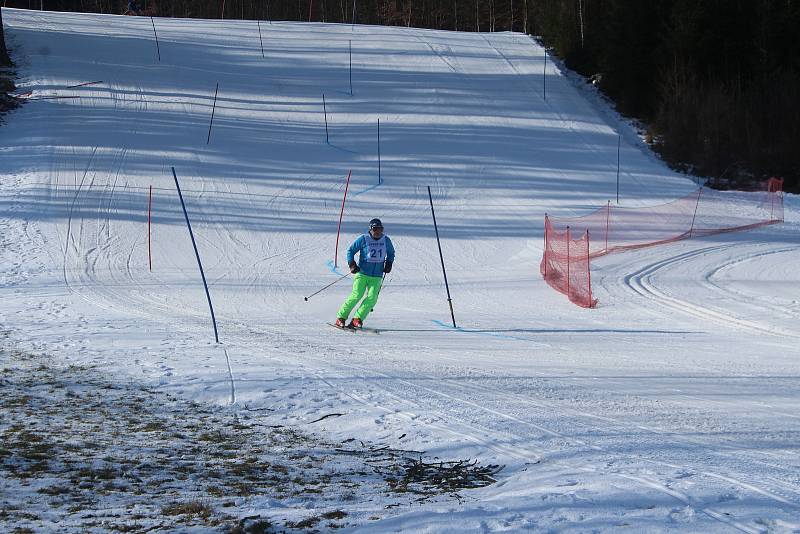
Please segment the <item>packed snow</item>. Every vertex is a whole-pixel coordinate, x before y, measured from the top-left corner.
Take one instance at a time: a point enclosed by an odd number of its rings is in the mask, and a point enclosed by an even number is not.
[[[800,528],[800,202],[786,195],[786,223],[743,232],[703,237],[592,260],[595,309],[581,309],[550,288],[539,276],[544,215],[578,216],[616,199],[617,141],[621,137],[620,206],[652,206],[683,196],[698,187],[690,178],[670,171],[594,90],[562,70],[536,41],[519,33],[460,33],[404,28],[275,22],[157,19],[3,9],[7,41],[17,65],[17,86],[27,103],[2,117],[0,132],[0,320],[6,349],[48,356],[56,367],[92,368],[227,417],[256,414],[260,425],[302,428],[329,442],[413,452],[442,461],[504,466],[495,484],[416,502],[370,488],[370,505],[341,499],[342,528],[362,532],[621,531],[790,532]],[[342,333],[328,326],[350,289],[349,277],[307,300],[303,299],[347,272],[344,248],[379,216],[397,249],[397,260],[365,325],[381,332]],[[0,522],[45,529],[44,523],[7,514],[15,502],[33,502],[26,510],[50,519],[47,496],[15,481],[0,480]],[[300,518],[296,508],[319,506],[320,498],[297,502],[236,497],[233,517],[260,516],[276,523]],[[172,174],[175,167],[213,301],[221,343],[216,344],[206,297]],[[426,188],[431,188],[457,328],[453,328]],[[337,225],[348,171],[352,169],[338,258],[334,258]],[[152,186],[152,271],[148,260],[148,205]],[[80,516],[71,516],[57,530],[80,533]],[[378,181],[378,119],[382,184]]]

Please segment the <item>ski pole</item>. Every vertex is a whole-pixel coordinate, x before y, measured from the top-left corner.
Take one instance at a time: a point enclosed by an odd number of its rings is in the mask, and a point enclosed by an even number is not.
[[[381,291],[386,277],[386,273],[383,273],[383,274],[380,286],[379,285],[378,295]],[[374,307],[373,307],[370,312],[372,312],[374,311]]]
[[[322,288],[317,291],[306,297],[304,297],[304,300],[307,301],[312,297],[325,290],[345,278],[352,274],[348,272]]]

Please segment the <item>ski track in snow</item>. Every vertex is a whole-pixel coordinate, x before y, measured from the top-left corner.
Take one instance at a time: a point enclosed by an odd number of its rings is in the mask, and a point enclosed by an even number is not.
[[[505,406],[509,401],[524,404],[524,412],[529,416],[534,408],[542,413],[556,409],[561,413],[591,421],[582,425],[591,433],[625,433],[628,425],[614,419],[545,404],[516,396],[504,395],[492,389],[482,388],[487,395],[476,401],[464,399],[463,394],[476,394],[475,386],[466,387],[438,377],[417,376],[416,381],[440,384],[436,390],[386,373],[378,373],[359,366],[348,365],[344,366],[361,374],[359,383],[368,384],[369,391],[362,394],[335,385],[326,375],[330,375],[330,367],[308,368],[308,362],[313,356],[304,355],[303,360],[296,363],[304,367],[304,373],[317,374],[318,380],[357,402],[412,422],[421,417],[425,426],[437,432],[449,434],[505,456],[538,462],[548,451],[532,444],[528,435],[517,433],[510,434],[517,439],[514,448],[500,446],[494,442],[499,437],[498,430],[478,427],[458,418],[464,411],[452,408],[459,406],[468,410],[475,409],[505,419],[579,447],[609,453],[604,448],[572,438],[555,430],[532,423],[504,411],[487,407],[484,403],[495,401]],[[643,461],[671,469],[689,469],[695,478],[708,478],[722,480],[745,491],[754,493],[795,509],[800,509],[800,487],[776,480],[766,487],[763,480],[745,481],[709,470],[704,466],[686,464],[674,464],[654,459],[616,453],[608,455],[618,460],[626,458],[635,461]],[[658,490],[715,519],[744,532],[759,532],[723,513],[701,504],[702,500],[677,491],[652,478],[636,474],[636,468],[629,472],[624,467],[604,468],[600,462],[583,465],[566,464],[555,460],[556,465],[593,473],[600,471],[610,476],[625,478]],[[667,432],[641,425],[635,427],[655,435],[654,439],[685,445],[709,445],[701,442],[683,439],[677,440]],[[735,464],[743,460],[735,455],[746,450],[728,444],[716,456],[729,459]],[[425,404],[432,403],[437,396],[446,399],[446,408],[439,406],[433,410]],[[750,457],[748,462],[757,462],[760,467],[775,468],[780,466]],[[441,387],[442,383],[461,390],[461,395],[446,392]],[[370,377],[388,378],[378,386]],[[406,387],[421,390],[409,395]],[[423,417],[423,413],[441,415]],[[570,418],[571,425],[576,424],[576,419]],[[454,416],[445,415],[450,409]],[[389,387],[392,382],[398,386]],[[391,406],[385,403],[391,399]]]
[[[389,375],[378,373],[383,377],[391,379],[399,384],[423,390],[426,395],[445,398],[449,404],[458,404],[489,413],[549,435],[557,437],[589,449],[602,450],[602,448],[583,441],[574,439],[555,431],[529,422],[500,410],[489,408],[484,403],[490,398],[505,401],[522,402],[528,415],[534,407],[542,413],[553,410],[555,406],[498,393],[496,390],[484,389],[484,393],[489,395],[481,400],[481,404],[456,395],[427,387]],[[718,477],[741,487],[761,494],[783,504],[800,507],[800,488],[786,484],[780,484],[780,488],[771,488],[767,490],[760,488],[758,482],[748,483],[685,464],[681,467],[690,467],[704,476]],[[622,433],[629,426],[615,419],[572,410],[568,408],[558,407],[560,412],[584,419],[589,419],[592,423],[583,425],[589,430],[604,433]],[[460,384],[456,384],[451,381],[433,377],[421,377],[417,380],[443,383],[461,390],[463,394],[475,394],[474,386],[470,386],[469,390]],[[677,441],[666,433],[643,425],[636,425],[636,428],[656,435],[660,441]],[[731,445],[721,447],[726,452],[718,455],[738,460],[733,453],[745,450]],[[683,438],[676,442],[681,444],[704,445],[708,444]],[[647,461],[675,468],[680,466],[647,459]],[[368,370],[361,368],[353,368],[363,373],[366,382]],[[776,464],[760,461],[763,466],[774,468]],[[407,398],[393,394],[396,401],[402,401]],[[522,435],[518,435],[521,441],[529,437]],[[417,394],[414,398],[423,398]],[[597,425],[599,419],[603,424]],[[486,448],[494,448],[488,444]],[[768,452],[763,455],[771,456]],[[419,407],[419,402],[414,404]]]
[[[657,261],[637,270],[633,273],[625,276],[624,283],[630,289],[661,306],[704,319],[718,322],[722,327],[735,328],[759,334],[777,335],[782,337],[799,338],[800,334],[784,329],[749,320],[716,308],[670,295],[664,290],[660,289],[654,281],[661,270],[673,269],[680,264],[692,261],[699,256],[707,256],[717,252],[723,252],[733,247],[744,248],[741,244],[707,247]],[[784,247],[764,252],[750,253],[743,251],[742,256],[733,261],[727,262],[705,273],[702,278],[705,287],[734,296],[727,299],[745,301],[752,312],[752,308],[760,309],[762,313],[758,314],[768,318],[776,313],[786,313],[773,307],[767,309],[749,300],[742,299],[732,291],[723,290],[716,284],[710,282],[711,277],[718,271],[731,265],[769,254],[776,254],[799,250],[798,247]],[[705,300],[715,301],[716,299],[708,297],[706,292]],[[790,315],[791,319],[796,319],[796,315]]]

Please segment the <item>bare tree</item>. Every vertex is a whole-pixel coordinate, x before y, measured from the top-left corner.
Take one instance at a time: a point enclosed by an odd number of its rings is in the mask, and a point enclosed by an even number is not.
[[[0,6],[0,66],[6,67],[11,65],[11,60],[8,54],[5,43],[4,39],[4,35],[2,19],[2,9]]]

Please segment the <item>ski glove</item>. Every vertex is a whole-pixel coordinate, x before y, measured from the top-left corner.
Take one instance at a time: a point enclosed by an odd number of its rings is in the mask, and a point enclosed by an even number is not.
[[[392,262],[386,260],[383,270],[384,273],[390,273],[392,269]]]
[[[355,261],[351,261],[349,264],[350,272],[353,274],[355,274],[359,272],[360,270],[356,262]]]

